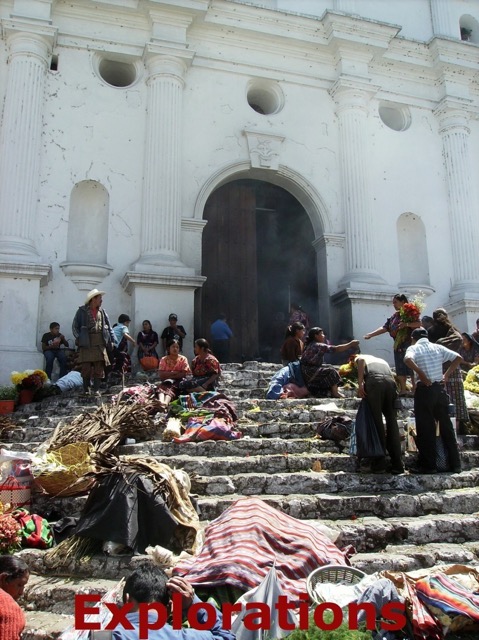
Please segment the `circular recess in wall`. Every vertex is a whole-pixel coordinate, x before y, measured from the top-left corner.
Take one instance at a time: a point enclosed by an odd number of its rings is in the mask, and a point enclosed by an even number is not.
[[[247,88],[247,100],[250,107],[255,111],[263,115],[271,115],[279,112],[284,107],[284,95],[277,82],[265,80],[255,80],[250,82]]]
[[[411,123],[411,118],[409,110],[407,107],[401,105],[397,105],[389,103],[380,103],[378,110],[381,121],[389,128],[395,131],[404,131],[408,129]]]
[[[132,86],[138,78],[139,74],[139,63],[126,59],[121,59],[104,55],[97,54],[94,59],[94,67],[97,74],[104,82],[113,87],[124,88]]]

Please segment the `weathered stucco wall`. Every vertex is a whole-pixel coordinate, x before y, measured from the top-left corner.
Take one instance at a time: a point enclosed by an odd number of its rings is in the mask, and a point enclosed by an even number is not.
[[[59,68],[46,70],[34,238],[37,255],[18,255],[8,233],[0,247],[0,305],[8,309],[12,293],[28,307],[23,328],[36,344],[52,319],[59,321],[68,338],[73,313],[93,285],[106,291],[105,306],[113,320],[122,312],[132,314],[134,335],[146,316],[161,331],[171,310],[177,312],[188,333],[186,352],[191,355],[194,316],[193,291],[201,285],[201,240],[203,207],[209,195],[223,182],[244,176],[270,181],[294,193],[311,218],[320,263],[328,266],[322,277],[331,300],[325,302],[333,339],[348,330],[359,336],[381,324],[391,311],[390,297],[400,285],[405,290],[421,287],[427,294],[428,310],[448,304],[464,330],[479,312],[479,273],[456,284],[462,238],[452,240],[451,221],[462,215],[464,236],[478,238],[476,185],[465,183],[470,211],[447,196],[460,176],[448,175],[444,163],[444,131],[454,129],[466,141],[471,178],[479,174],[479,87],[477,81],[478,45],[460,41],[459,20],[466,13],[479,21],[479,0],[446,2],[450,34],[441,34],[429,0],[386,2],[375,0],[348,0],[256,3],[226,2],[130,2],[123,10],[118,2],[43,2],[24,0],[1,4],[0,101],[6,104],[10,34],[36,31],[44,22],[48,41]],[[180,148],[158,145],[157,151],[179,170],[179,210],[153,206],[154,225],[177,225],[180,229],[179,259],[170,267],[161,257],[145,261],[141,231],[145,216],[145,175],[167,191],[171,188],[159,164],[145,166],[145,145],[153,134],[152,119],[163,118],[166,103],[148,103],[155,80],[150,61],[163,58],[185,60],[183,76],[161,70],[160,102],[176,81],[183,86],[176,119]],[[82,181],[94,181],[107,191],[108,211],[106,258],[88,259],[88,267],[69,266],[68,248],[72,190]],[[98,67],[104,59],[130,64],[136,79],[127,87],[112,87],[99,77]],[[3,352],[0,376],[4,381],[23,350],[14,326],[3,327],[0,348]],[[400,253],[399,233],[406,248],[408,228],[420,234],[417,246],[426,248],[418,261],[419,282],[401,262],[415,260],[414,251]],[[404,121],[404,130],[394,130],[384,124],[378,109],[393,107]],[[262,115],[250,107],[251,90],[275,103],[274,113]],[[368,275],[353,255],[362,252],[375,254],[376,272]],[[390,339],[380,337],[367,347],[390,358]],[[22,268],[26,263],[43,265],[33,277]],[[89,238],[88,214],[85,210],[85,238]],[[265,141],[264,158],[255,146]],[[12,152],[4,139],[2,153]],[[32,357],[30,346],[21,362]],[[475,220],[475,228],[468,228],[467,220]],[[162,139],[170,140],[167,125]],[[353,139],[359,127],[361,140]]]

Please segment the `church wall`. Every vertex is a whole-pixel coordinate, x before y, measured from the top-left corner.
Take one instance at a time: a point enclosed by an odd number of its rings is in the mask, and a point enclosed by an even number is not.
[[[323,281],[331,296],[341,291],[347,255],[357,238],[344,238],[348,227],[344,201],[339,124],[350,80],[363,101],[358,110],[363,115],[365,172],[370,198],[366,214],[371,216],[372,231],[366,239],[375,252],[384,287],[381,296],[370,302],[367,286],[353,305],[359,315],[362,302],[372,307],[361,317],[345,319],[343,332],[369,330],[389,312],[389,295],[399,286],[401,273],[397,236],[397,219],[406,212],[418,216],[424,224],[430,277],[427,301],[429,311],[448,302],[455,268],[450,230],[450,207],[437,106],[451,93],[455,101],[446,110],[460,105],[468,114],[477,111],[479,90],[470,77],[476,67],[475,46],[447,40],[435,49],[429,1],[337,0],[270,0],[269,7],[295,12],[292,16],[278,15],[245,4],[215,0],[182,31],[181,12],[171,14],[171,33],[161,20],[162,2],[158,2],[150,22],[149,4],[139,1],[138,12],[107,4],[57,2],[52,4],[52,24],[59,29],[52,52],[58,57],[58,71],[48,71],[46,79],[35,244],[42,264],[51,266],[51,273],[38,283],[39,303],[31,302],[31,319],[38,309],[36,344],[52,319],[59,321],[70,338],[71,319],[86,292],[77,288],[66,268],[71,193],[77,183],[93,180],[108,191],[108,239],[104,276],[97,287],[106,291],[105,307],[114,321],[121,312],[135,314],[132,333],[136,333],[145,313],[142,304],[149,297],[148,314],[157,330],[163,327],[169,311],[177,311],[191,335],[194,311],[180,287],[152,286],[136,296],[121,282],[141,255],[141,228],[148,93],[145,46],[155,33],[162,45],[173,37],[172,48],[188,52],[178,123],[181,131],[180,175],[181,259],[197,276],[201,276],[201,234],[204,223],[198,202],[218,186],[218,175],[269,180],[287,189],[297,177],[299,191],[306,184],[311,194],[308,206],[322,263],[329,264]],[[117,88],[106,85],[94,70],[104,51],[114,59],[134,61],[139,76],[131,87]],[[370,20],[359,22],[370,43],[357,45],[348,41],[350,24],[331,14],[319,20],[326,9],[343,10],[348,4]],[[247,96],[250,87],[273,87],[283,105],[274,114],[262,115],[249,106]],[[410,127],[394,132],[382,122],[377,109],[384,104],[404,106],[409,111]],[[447,5],[452,32],[465,12],[479,19],[479,1],[450,0]],[[468,119],[471,176],[479,175],[479,120]],[[5,36],[0,41],[0,101],[3,106],[8,72]],[[254,150],[263,135],[269,155],[261,159]],[[0,17],[7,21],[13,9],[13,1],[1,5]],[[373,20],[403,25],[396,38],[396,29]],[[348,309],[349,301],[339,301],[338,310]],[[297,13],[317,14],[316,22]],[[471,207],[477,211],[477,201],[471,197]]]
[[[105,307],[114,320],[122,312],[131,313],[131,298],[118,286],[122,275],[139,255],[139,238],[145,121],[145,87],[141,81],[129,88],[108,87],[92,70],[93,51],[58,46],[59,70],[48,74],[47,95],[44,119],[42,167],[40,195],[41,224],[38,229],[37,246],[42,257],[53,265],[53,282],[42,293],[42,319],[45,326],[53,312],[58,321],[69,326],[76,307],[83,302],[84,296],[59,267],[66,259],[68,224],[72,188],[82,180],[95,180],[103,186],[109,193],[109,214],[107,262],[114,270],[98,287],[106,290]],[[61,303],[65,298],[72,301],[68,307]]]

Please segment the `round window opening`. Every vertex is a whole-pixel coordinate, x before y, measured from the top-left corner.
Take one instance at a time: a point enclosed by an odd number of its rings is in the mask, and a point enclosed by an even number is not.
[[[395,131],[404,131],[408,129],[411,123],[411,119],[409,111],[405,106],[381,104],[378,110],[381,121],[389,128]]]
[[[247,100],[250,107],[259,114],[265,115],[269,115],[277,113],[282,109],[284,102],[284,97],[282,91],[276,83],[257,83],[255,82],[250,85],[247,92]]]
[[[101,78],[108,84],[115,87],[127,87],[131,85],[135,82],[137,75],[135,64],[103,58],[98,65],[98,71]]]

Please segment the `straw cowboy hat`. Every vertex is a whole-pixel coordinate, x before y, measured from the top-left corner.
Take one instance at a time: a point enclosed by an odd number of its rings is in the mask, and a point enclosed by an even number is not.
[[[88,294],[85,301],[85,305],[89,304],[90,301],[95,297],[99,295],[105,295],[105,292],[103,291],[99,291],[99,290],[95,288],[96,289],[91,290]]]

